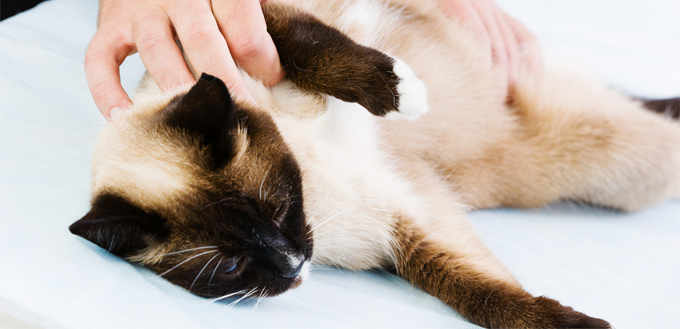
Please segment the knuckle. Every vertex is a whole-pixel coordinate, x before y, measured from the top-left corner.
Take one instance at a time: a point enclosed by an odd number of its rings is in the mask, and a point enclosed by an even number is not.
[[[487,34],[480,38],[480,41],[482,45],[485,49],[493,50],[494,46],[492,41],[490,37]]]
[[[102,56],[106,54],[104,49],[104,45],[102,44],[101,39],[95,36],[87,47],[84,60],[84,64],[86,68],[91,66],[97,62]]]
[[[139,36],[136,42],[138,49],[143,50],[155,49],[163,43],[164,34],[160,33],[153,30],[147,30]]]
[[[539,41],[537,37],[532,33],[527,31],[526,35],[523,37],[523,41],[522,42],[527,44],[531,46],[537,46],[539,45]]]
[[[86,50],[86,55],[92,53],[96,53],[104,44],[104,40],[102,36],[105,33],[100,30],[102,29],[99,29],[92,38],[89,43]]]
[[[113,58],[118,59],[119,56],[129,56],[134,50],[134,45],[131,41],[131,37],[129,37],[119,31],[104,31],[100,28],[87,46],[85,56],[85,61],[86,67],[93,64]]]
[[[520,55],[520,44],[516,43],[509,47],[508,48],[508,60],[510,63],[514,63],[519,59]]]
[[[249,94],[247,90],[242,84],[241,80],[236,76],[223,76],[223,78],[222,79],[226,86],[228,91],[233,95],[238,97],[239,96],[245,96]]]
[[[509,56],[506,54],[500,54],[502,55],[498,56],[498,64],[502,66],[508,66],[508,65],[510,61]]]
[[[494,50],[493,53],[494,60],[496,64],[503,67],[507,66],[509,59],[508,60],[508,55],[506,52]]]
[[[516,22],[512,27],[515,34],[519,42],[519,43],[529,45],[538,45],[539,41],[535,34],[528,30],[525,26],[518,22]]]
[[[95,82],[92,86],[91,91],[93,98],[99,102],[104,102],[109,99],[111,99],[114,94],[115,96],[115,89],[105,82]]]
[[[231,53],[238,59],[243,60],[251,58],[256,57],[262,53],[264,49],[266,39],[265,37],[265,33],[258,33],[253,35],[243,35],[238,37],[234,41],[230,46]]]
[[[191,30],[187,31],[185,38],[186,38],[187,44],[190,43],[195,45],[198,47],[204,47],[208,46],[211,42],[215,33],[214,29],[204,24],[197,24],[191,28]]]
[[[225,85],[230,92],[234,92],[240,89],[240,84],[238,80],[231,76],[226,76],[222,79],[225,84]]]
[[[93,45],[91,43],[87,48],[86,53],[84,59],[84,65],[86,69],[92,65],[94,60],[95,60],[95,53],[93,49]]]

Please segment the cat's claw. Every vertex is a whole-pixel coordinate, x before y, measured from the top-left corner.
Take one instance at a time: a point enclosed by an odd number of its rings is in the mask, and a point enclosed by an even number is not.
[[[394,57],[393,73],[399,77],[400,81],[397,86],[397,91],[399,95],[398,107],[398,111],[391,111],[384,116],[389,119],[407,119],[412,120],[426,113],[429,108],[427,102],[427,92],[425,84],[419,79],[415,75],[412,69],[403,61]]]

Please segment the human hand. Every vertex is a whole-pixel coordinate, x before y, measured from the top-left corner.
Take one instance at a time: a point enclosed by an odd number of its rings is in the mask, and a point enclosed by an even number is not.
[[[196,81],[189,69],[175,40],[179,39],[189,61],[198,75],[205,72],[222,79],[232,94],[253,100],[237,68],[237,64],[254,77],[262,79],[265,84],[273,85],[284,76],[276,49],[267,31],[260,3],[265,0],[225,0],[217,1],[195,0],[101,0],[100,5],[97,31],[88,48],[85,59],[85,71],[89,87],[94,100],[101,113],[109,120],[131,105],[131,100],[121,86],[119,68],[126,57],[138,52],[150,75],[163,91]]]
[[[501,76],[499,80],[499,87],[505,96],[514,89],[521,69],[524,65],[531,71],[538,71],[542,64],[542,56],[540,46],[536,37],[523,25],[508,15],[492,0],[438,0],[440,6],[446,13],[450,17],[457,20],[473,32],[489,51],[488,56],[488,62],[493,65]]]

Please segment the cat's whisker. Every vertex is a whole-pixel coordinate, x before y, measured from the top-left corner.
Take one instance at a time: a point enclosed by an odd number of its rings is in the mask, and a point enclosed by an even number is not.
[[[268,194],[269,196],[271,186],[269,187],[265,190],[263,201],[266,202],[268,198]],[[272,196],[273,198],[273,195]]]
[[[309,218],[313,218],[325,203],[335,190],[337,188],[338,184],[336,182],[336,184],[332,189],[326,196],[323,200],[317,207],[314,211],[309,217]]]
[[[247,293],[235,301],[226,306],[222,311],[227,310],[233,307],[240,302],[246,298],[247,298],[256,292],[257,288],[253,288]]]
[[[337,210],[343,208],[343,204],[339,204],[341,203],[338,204],[337,203],[333,209],[328,211],[330,213],[336,213]],[[312,231],[316,228],[313,227],[319,225],[318,223],[312,227],[313,228],[308,231],[308,234],[313,232]],[[326,216],[326,217],[319,220],[323,221],[330,216]],[[310,220],[314,220],[313,217],[310,216],[309,218]]]
[[[224,259],[224,255],[218,262],[213,271],[208,283],[208,287],[210,285],[214,276],[216,272],[219,267],[219,266]]]
[[[261,290],[261,291],[257,301],[254,307],[254,309],[258,309],[257,308],[262,301],[263,299],[267,297],[266,286]]]
[[[317,229],[331,220],[347,212],[355,209],[368,203],[369,202],[363,202],[361,203],[356,205],[352,207],[346,209],[329,217],[313,227],[311,229],[309,232],[310,233]]]
[[[227,199],[221,199],[223,200],[216,201],[209,204],[203,207],[201,210],[204,210],[210,207],[223,202],[227,201]]]
[[[117,241],[113,238],[111,238],[111,242],[110,240],[108,251],[111,252],[113,250],[114,250],[115,245],[115,241]]]
[[[317,234],[313,234],[312,236],[307,239],[309,240],[315,239],[313,240],[315,240],[320,237],[338,230],[346,229],[346,227],[336,227]]]
[[[271,164],[269,168],[266,172],[262,180],[259,190],[259,199],[262,200],[262,193],[263,185],[268,175],[268,174],[272,167],[272,165]]]
[[[279,194],[284,191],[279,191],[271,195],[270,199],[272,199],[279,195]],[[290,197],[288,195],[287,197],[288,201],[290,201]],[[265,200],[266,202],[266,197]]]
[[[203,255],[212,253],[217,252],[219,251],[217,250],[211,250],[213,251],[209,251],[205,252],[192,256],[176,265],[172,268],[166,271],[159,275],[161,277],[168,273],[187,262],[193,259]]]
[[[191,290],[200,276],[207,267],[212,261],[213,260],[221,254],[217,254],[208,260],[208,261],[198,274],[192,283],[189,289],[190,292]]]
[[[207,302],[202,305],[205,306],[206,306],[216,302],[222,300],[241,294],[245,293],[247,291],[245,290],[241,290],[239,291],[238,291],[231,293],[215,298],[211,299]]]
[[[315,243],[315,247],[323,247],[331,245],[336,242],[347,242],[351,244],[352,243],[356,241],[351,238],[335,238],[333,239],[328,239],[319,241]]]
[[[300,198],[303,196],[300,194],[289,194],[290,191],[285,192],[287,193],[287,197],[289,201],[295,201],[294,199]]]
[[[331,267],[315,264],[311,263],[309,268],[310,272],[313,271],[322,270],[331,268]]]
[[[205,246],[201,247],[194,248],[178,251],[177,251],[160,255],[159,255],[155,257],[160,257],[177,254],[184,253],[197,250],[206,249],[214,249],[219,248],[216,246]]]

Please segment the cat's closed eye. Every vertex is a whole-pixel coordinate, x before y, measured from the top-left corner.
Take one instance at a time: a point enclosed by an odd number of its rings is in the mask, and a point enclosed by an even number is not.
[[[241,260],[241,257],[231,257],[226,263],[226,267],[224,271],[226,273],[234,273],[237,268]]]

